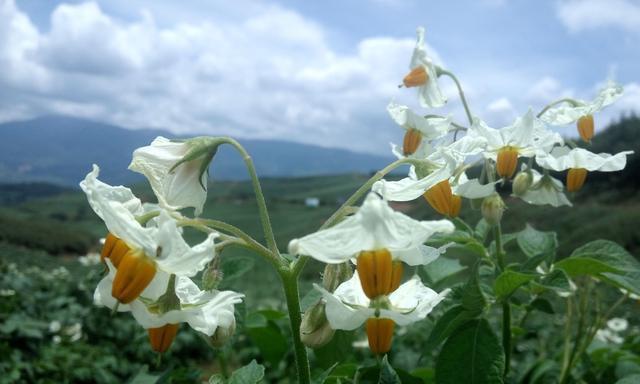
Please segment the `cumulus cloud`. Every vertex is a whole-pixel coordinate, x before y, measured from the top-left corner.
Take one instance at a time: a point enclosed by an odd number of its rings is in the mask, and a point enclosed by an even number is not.
[[[605,27],[616,27],[636,32],[640,32],[640,5],[637,1],[625,0],[610,0],[606,1],[596,0],[565,0],[559,2],[557,6],[557,15],[563,24],[572,32],[577,32]]]

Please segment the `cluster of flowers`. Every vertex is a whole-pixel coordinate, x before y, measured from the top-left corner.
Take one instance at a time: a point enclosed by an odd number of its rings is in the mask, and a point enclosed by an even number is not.
[[[422,284],[416,275],[402,285],[403,263],[413,265],[428,264],[447,249],[433,249],[422,244],[433,234],[453,232],[454,226],[449,220],[431,221],[417,221],[389,208],[387,201],[409,201],[423,196],[436,212],[452,219],[460,213],[462,198],[482,200],[483,217],[493,226],[499,222],[505,205],[496,190],[496,184],[510,181],[516,172],[519,158],[529,158],[513,181],[512,194],[531,204],[559,206],[571,204],[564,193],[563,182],[550,176],[549,171],[567,171],[567,191],[574,192],[581,188],[589,171],[616,171],[624,168],[629,150],[615,155],[593,153],[585,149],[567,146],[559,134],[549,129],[548,125],[562,125],[576,122],[582,140],[590,141],[594,134],[593,114],[617,99],[623,93],[620,86],[611,83],[591,102],[565,99],[552,105],[537,116],[530,110],[507,127],[495,130],[467,110],[471,126],[466,128],[452,122],[452,116],[420,115],[406,106],[389,103],[388,110],[391,118],[406,131],[401,149],[392,144],[392,151],[400,159],[413,159],[409,175],[398,181],[378,180],[357,213],[335,226],[292,241],[289,246],[289,253],[310,256],[324,263],[336,264],[351,261],[355,263],[357,273],[330,292],[325,287],[315,286],[323,294],[326,319],[332,329],[353,330],[365,324],[370,348],[377,355],[390,350],[394,325],[403,326],[424,318],[448,292],[437,293]],[[418,87],[419,104],[426,108],[442,107],[447,102],[438,85],[439,76],[452,74],[434,64],[425,51],[424,28],[419,28],[417,42],[410,63],[410,72],[402,81],[405,88]],[[484,170],[480,178],[469,179],[465,172],[474,161],[483,163]],[[534,158],[543,173],[532,168]],[[458,131],[467,133],[458,139]],[[309,331],[321,328],[310,326]]]
[[[194,246],[187,244],[183,237],[181,221],[185,218],[179,209],[193,207],[197,215],[201,212],[206,198],[206,176],[193,166],[200,167],[199,162],[189,162],[172,169],[184,156],[190,148],[184,143],[172,142],[160,136],[149,145],[136,150],[129,168],[146,176],[158,200],[158,204],[142,203],[129,189],[122,186],[111,186],[99,180],[99,169],[96,165],[80,184],[96,214],[104,221],[109,232],[100,256],[109,270],[95,290],[94,303],[122,312],[130,312],[139,324],[147,330],[152,347],[156,352],[164,352],[170,347],[182,322],[188,323],[192,328],[208,337],[214,345],[224,343],[235,330],[234,305],[242,301],[243,295],[232,291],[217,291],[214,285],[203,291],[190,279],[213,261],[216,251],[214,240],[219,235],[212,231],[204,241]]]

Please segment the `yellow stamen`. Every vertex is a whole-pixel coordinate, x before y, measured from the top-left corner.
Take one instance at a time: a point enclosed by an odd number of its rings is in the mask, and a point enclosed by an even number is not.
[[[450,203],[450,206],[449,217],[454,218],[458,216],[460,212],[461,208],[462,201],[461,196],[456,195],[452,195]]]
[[[392,257],[389,251],[385,249],[371,251],[363,251],[358,255],[356,268],[359,276],[364,293],[371,299],[375,298],[381,295],[387,295],[395,290],[399,285],[400,280],[402,276],[402,264],[399,262],[393,262]]]
[[[587,174],[587,170],[584,168],[572,168],[568,170],[566,182],[567,186],[567,192],[575,192],[581,189],[586,179]]]
[[[101,261],[105,262],[104,261],[105,258],[108,258],[116,244],[118,243],[119,239],[115,236],[110,233],[109,232],[105,238],[105,240],[104,245],[101,252]]]
[[[582,117],[577,121],[577,128],[581,138],[586,142],[590,142],[594,135],[594,120],[593,115],[586,115]]]
[[[516,170],[518,161],[518,151],[515,147],[509,146],[505,146],[498,151],[496,169],[499,176],[503,178],[508,179],[512,177]]]
[[[426,69],[422,66],[418,66],[410,71],[404,78],[403,81],[404,86],[408,88],[413,87],[420,86],[426,84],[429,78]]]
[[[379,355],[388,352],[391,348],[391,346],[395,324],[391,319],[381,318],[368,318],[366,325],[366,330],[370,349],[374,354]]]
[[[422,140],[422,136],[421,132],[412,128],[407,130],[404,136],[403,143],[403,152],[404,156],[410,155],[416,152]]]
[[[179,329],[179,324],[168,324],[162,327],[154,328],[149,328],[148,331],[149,340],[153,350],[159,353],[163,353],[167,351],[175,338],[177,333]]]
[[[450,214],[451,210],[452,190],[448,179],[444,180],[432,187],[424,193],[424,197],[434,210],[441,214],[446,216]]]
[[[112,286],[112,296],[117,299],[120,303],[127,304],[135,300],[148,285],[156,274],[156,267],[155,262],[140,251],[129,250],[122,258],[119,264]]]

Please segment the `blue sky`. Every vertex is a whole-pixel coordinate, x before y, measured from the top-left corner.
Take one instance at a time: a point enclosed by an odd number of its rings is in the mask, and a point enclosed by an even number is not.
[[[401,140],[402,134],[387,115],[385,107],[391,99],[418,108],[414,91],[396,88],[405,73],[414,43],[416,26],[426,26],[428,47],[435,60],[458,75],[468,95],[473,113],[495,126],[507,125],[530,106],[535,110],[562,96],[590,99],[608,78],[625,85],[625,97],[597,118],[599,128],[626,112],[640,109],[640,0],[570,0],[560,1],[490,0],[437,2],[401,0],[253,1],[80,1],[0,0],[0,121],[23,119],[45,114],[69,114],[134,128],[163,128],[179,134],[227,134],[242,138],[276,138],[363,151],[388,153],[388,142]],[[450,100],[446,108],[424,113],[453,113],[457,121],[464,122],[461,106],[449,79],[440,82]]]

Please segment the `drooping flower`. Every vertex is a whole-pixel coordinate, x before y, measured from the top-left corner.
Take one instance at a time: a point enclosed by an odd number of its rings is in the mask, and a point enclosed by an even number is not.
[[[517,196],[529,204],[538,205],[550,205],[554,207],[559,207],[564,205],[569,206],[573,206],[567,198],[563,191],[564,187],[561,181],[554,178],[547,174],[543,175],[534,169],[531,170],[533,181],[530,187],[522,194]]]
[[[370,348],[374,354],[382,354],[388,352],[391,346],[393,331],[396,324],[402,326],[424,319],[440,301],[442,301],[450,290],[445,290],[439,294],[421,283],[418,277],[413,277],[390,294],[377,297],[372,299],[367,296],[361,287],[362,285],[359,277],[356,273],[351,279],[341,284],[333,294],[315,284],[315,288],[321,292],[326,304],[326,315],[332,329],[353,330],[366,323],[367,332]]]
[[[159,216],[151,221],[150,225],[144,226],[137,221],[136,217],[145,213],[140,200],[135,197],[130,189],[120,186],[111,186],[98,180],[99,167],[94,165],[93,169],[80,184],[96,214],[103,220],[110,234],[105,241],[102,255],[109,258],[117,269],[111,293],[122,303],[127,304],[134,300],[149,284],[159,270],[171,274],[192,276],[204,268],[207,263],[214,257],[214,239],[219,235],[212,233],[201,243],[192,247],[185,242],[175,220],[167,211],[160,209]]]
[[[369,193],[358,212],[334,226],[291,241],[289,245],[289,253],[308,255],[324,263],[335,264],[344,262],[357,257],[362,253],[387,250],[394,261],[401,261],[411,265],[426,264],[439,255],[439,251],[423,244],[427,239],[436,233],[451,233],[455,228],[449,220],[425,221],[417,221],[399,212],[394,211],[386,202],[374,193]]]
[[[191,146],[186,142],[175,142],[163,137],[158,137],[148,146],[135,149],[129,169],[142,174],[146,176],[161,206],[170,210],[176,210],[188,207],[194,207],[196,216],[201,213],[207,196],[207,175],[206,168],[210,159],[202,157],[191,161],[187,161],[172,169],[189,151]]]
[[[595,99],[589,102],[581,100],[574,100],[568,99],[566,104],[551,108],[544,112],[540,117],[541,120],[552,125],[563,125],[577,122],[578,131],[582,139],[587,142],[591,140],[594,134],[594,121],[593,114],[616,101],[623,94],[623,87],[609,80],[606,86],[598,94]]]
[[[399,105],[392,102],[387,106],[388,113],[396,123],[406,130],[403,142],[403,156],[413,155],[424,140],[433,140],[444,136],[449,130],[451,126],[451,117],[431,117],[427,118],[417,114],[408,107],[403,105]]]
[[[542,151],[547,151],[557,144],[562,144],[563,140],[559,134],[545,129],[535,116],[530,108],[525,115],[516,119],[514,123],[501,129],[489,128],[485,123],[476,117],[469,132],[469,136],[481,136],[487,140],[486,151],[483,153],[484,157],[496,161],[496,170],[499,176],[506,179],[511,178],[517,169],[518,157],[531,157]]]
[[[632,151],[624,151],[614,155],[604,153],[596,154],[582,148],[569,149],[568,147],[556,147],[548,154],[536,157],[536,161],[541,167],[556,171],[561,171],[568,170],[567,179],[567,191],[572,192],[578,191],[583,186],[588,172],[598,171],[603,172],[610,172],[622,170],[626,165],[626,156],[635,153]]]
[[[118,272],[115,266],[107,259],[109,272],[99,283],[94,293],[94,304],[111,308],[116,308],[120,312],[131,312],[136,321],[144,328],[148,330],[149,338],[153,349],[158,352],[165,352],[171,344],[177,333],[180,323],[186,322],[195,330],[209,336],[214,336],[217,331],[222,331],[235,326],[234,305],[240,303],[244,295],[231,291],[202,291],[192,280],[185,276],[173,276],[173,282],[171,276],[165,272],[159,271],[151,282],[143,291],[138,298],[127,304],[118,304],[118,300],[112,294],[111,288],[115,281]],[[168,300],[172,304],[167,306]]]
[[[425,29],[422,27],[417,28],[417,40],[410,63],[410,71],[403,80],[404,87],[418,87],[419,103],[426,108],[435,108],[443,106],[447,101],[440,89],[437,82],[438,75],[436,67],[427,53],[424,40]]]

